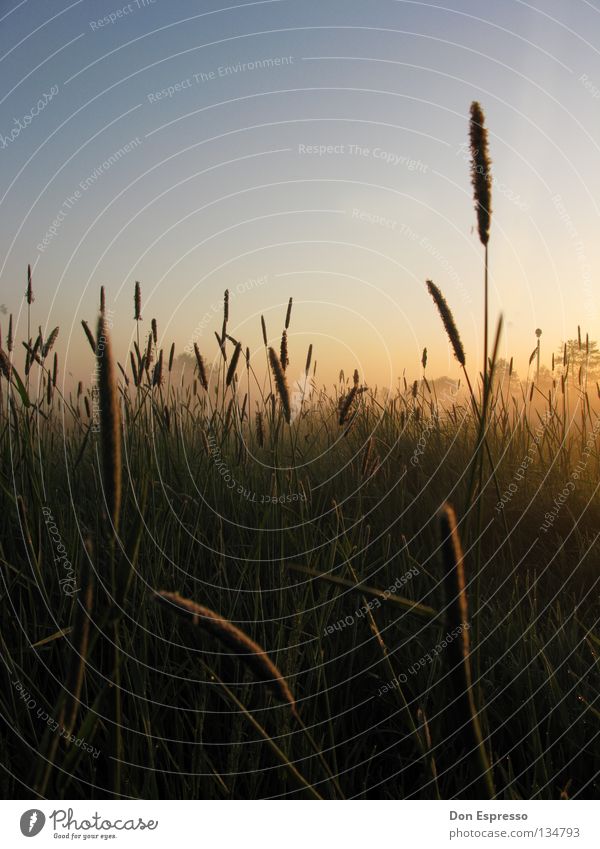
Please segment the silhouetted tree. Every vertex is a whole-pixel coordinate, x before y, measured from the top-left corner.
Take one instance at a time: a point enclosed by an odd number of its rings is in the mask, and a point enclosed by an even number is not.
[[[587,378],[588,382],[600,379],[600,352],[597,342],[590,340],[586,346],[585,337],[581,341],[577,339],[569,339],[566,343],[566,352],[569,381],[578,382],[580,370],[582,382]],[[562,343],[555,356],[556,369],[559,376],[563,374],[565,343]]]

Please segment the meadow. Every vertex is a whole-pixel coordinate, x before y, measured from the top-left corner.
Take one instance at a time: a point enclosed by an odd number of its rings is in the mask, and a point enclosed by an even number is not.
[[[294,318],[291,299],[278,328],[257,327],[253,341],[232,337],[227,292],[213,350],[182,359],[160,333],[160,322],[143,320],[142,287],[134,285],[132,351],[118,361],[111,345],[110,313],[102,290],[97,321],[83,322],[95,381],[70,388],[61,378],[58,331],[17,344],[10,326],[0,357],[1,546],[3,623],[1,636],[2,794],[7,798],[398,798],[595,798],[598,794],[598,601],[600,420],[589,365],[593,345],[580,335],[553,363],[545,385],[534,368],[520,381],[497,354],[502,321],[489,336],[486,305],[484,368],[469,362],[448,304],[436,284],[426,283],[463,375],[459,382],[433,380],[427,373],[427,350],[391,391],[376,390],[358,374],[340,374],[336,386],[322,387],[312,345],[303,363],[287,364],[287,335]],[[485,165],[473,175],[481,241],[487,250],[490,187]],[[31,271],[26,292],[28,316],[36,322]],[[481,135],[472,144],[475,160],[488,143]]]

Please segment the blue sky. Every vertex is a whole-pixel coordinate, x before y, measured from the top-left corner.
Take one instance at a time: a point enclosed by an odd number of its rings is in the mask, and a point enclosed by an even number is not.
[[[133,280],[142,281],[145,321],[156,315],[166,342],[175,339],[179,351],[194,337],[209,357],[215,355],[216,310],[226,286],[232,290],[232,330],[253,348],[259,349],[261,312],[274,339],[279,336],[288,296],[295,298],[290,349],[300,372],[308,343],[313,341],[322,378],[358,367],[369,381],[390,384],[404,371],[416,377],[422,348],[427,345],[432,374],[455,373],[452,358],[423,282],[430,276],[442,288],[457,317],[472,368],[479,363],[482,340],[481,246],[477,240],[466,150],[469,103],[478,98],[486,112],[494,170],[493,215],[490,251],[493,317],[502,312],[507,323],[502,350],[524,371],[539,325],[547,361],[562,339],[576,335],[577,324],[597,337],[600,186],[600,10],[591,2],[451,2],[443,3],[286,0],[241,4],[174,2],[0,2],[0,159],[0,192],[4,225],[0,236],[2,301],[24,328],[23,293],[27,261],[35,265],[35,326],[61,326],[61,354],[74,377],[85,376],[90,366],[79,320],[94,320],[100,283],[106,284],[121,359],[133,332]]]

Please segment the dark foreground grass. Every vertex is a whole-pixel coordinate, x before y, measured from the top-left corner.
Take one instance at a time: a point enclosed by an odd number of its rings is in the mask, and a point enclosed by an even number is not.
[[[520,401],[509,398],[499,383],[490,385],[484,444],[481,440],[481,403],[459,393],[441,399],[425,380],[384,398],[354,380],[341,382],[330,394],[318,389],[311,372],[304,387],[287,385],[293,402],[289,411],[267,369],[246,361],[224,327],[219,361],[208,387],[174,378],[152,338],[118,377],[122,434],[122,486],[119,532],[115,535],[103,488],[102,433],[98,431],[97,397],[89,390],[63,400],[44,365],[30,361],[28,390],[17,374],[4,374],[0,434],[2,616],[0,700],[3,796],[221,798],[308,797],[441,798],[478,796],[481,787],[452,678],[457,641],[469,630],[472,699],[498,799],[594,797],[598,792],[600,709],[598,698],[599,425],[580,380],[566,406],[560,384],[548,401],[526,386]],[[299,717],[220,643],[152,602],[157,590],[178,593],[224,616],[266,650],[293,692]],[[463,549],[468,610],[464,625],[452,626],[446,612],[438,512],[446,500],[455,506]],[[237,349],[239,361],[234,378],[230,358]]]

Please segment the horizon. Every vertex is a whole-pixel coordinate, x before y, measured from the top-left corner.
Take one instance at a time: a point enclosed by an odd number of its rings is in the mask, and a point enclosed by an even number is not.
[[[444,293],[454,313],[471,363],[481,360],[482,253],[476,230],[469,171],[468,112],[470,101],[480,99],[486,116],[492,162],[492,235],[490,245],[490,323],[505,317],[500,356],[525,362],[535,344],[535,328],[543,328],[542,347],[574,336],[582,303],[591,338],[598,314],[594,280],[600,252],[595,235],[599,220],[600,175],[595,168],[583,174],[578,165],[599,148],[600,124],[589,47],[580,34],[597,19],[598,10],[581,5],[542,11],[526,5],[487,8],[486,51],[468,46],[483,27],[474,3],[435,11],[426,4],[395,3],[380,9],[375,27],[367,11],[338,2],[303,4],[302,16],[288,0],[264,0],[221,11],[215,3],[191,16],[185,2],[137,4],[119,16],[110,3],[90,5],[79,0],[64,15],[60,9],[21,38],[27,49],[4,51],[8,75],[0,122],[0,156],[4,161],[1,202],[11,210],[2,238],[2,301],[22,330],[23,268],[31,262],[36,290],[36,311],[46,334],[57,324],[68,341],[66,370],[76,374],[87,343],[77,329],[81,319],[93,320],[100,283],[119,318],[117,344],[125,344],[133,280],[143,283],[146,313],[162,320],[164,331],[182,349],[225,291],[241,287],[234,316],[240,333],[263,313],[269,322],[292,296],[297,305],[295,346],[317,336],[322,368],[357,368],[375,383],[393,384],[396,371],[416,365],[425,346],[436,373],[453,372],[452,358],[424,286],[431,277]],[[4,16],[5,47],[28,25],[27,8],[16,7]],[[47,54],[37,70],[24,72],[29,51],[42,43]],[[327,43],[336,34],[335,60]]]
[[[462,369],[453,354],[451,345],[438,318],[438,337],[436,351],[445,343],[447,369],[433,376],[430,361],[430,346],[425,345],[413,362],[398,365],[389,360],[388,382],[371,380],[369,372],[348,354],[343,340],[337,340],[343,355],[339,363],[323,361],[319,356],[319,341],[331,342],[330,336],[305,329],[296,329],[294,319],[286,331],[291,367],[303,375],[307,349],[312,344],[312,362],[319,364],[317,383],[325,387],[338,385],[341,371],[349,378],[356,367],[362,382],[392,392],[403,379],[412,384],[415,379],[420,382],[424,373],[422,358],[425,351],[427,366],[425,373],[429,381],[461,381]],[[116,356],[130,379],[129,354],[137,337],[143,350],[151,331],[151,324],[155,321],[158,330],[156,348],[167,357],[173,343],[175,361],[186,355],[194,362],[194,344],[198,346],[207,363],[216,368],[221,357],[220,347],[215,335],[219,333],[223,316],[223,298],[213,303],[196,324],[184,346],[163,333],[159,317],[134,319],[133,289],[131,299],[131,317],[127,320],[130,330],[116,324],[120,316],[111,305],[104,286],[106,305],[105,313]],[[241,342],[244,351],[249,348],[252,367],[257,370],[257,362],[265,368],[265,347],[261,331],[261,319],[266,316],[267,344],[279,350],[286,312],[290,303],[287,299],[262,313],[249,316],[236,323],[236,299],[266,283],[267,277],[247,279],[228,291],[229,311],[229,336]],[[545,346],[540,333],[539,364],[536,355],[538,338],[526,357],[520,361],[512,356],[499,355],[497,370],[512,368],[515,378],[527,385],[542,377],[545,383],[560,376],[564,344],[584,352],[588,343],[592,354],[589,364],[590,377],[595,381],[600,375],[596,340],[589,337],[578,324],[575,332],[551,348]],[[72,344],[77,349],[83,340],[81,355],[67,360],[73,367],[65,370],[60,356],[58,385],[71,391],[80,381],[87,386],[90,372],[94,370],[94,356],[81,325],[85,320],[94,335],[100,311],[96,310],[94,318],[73,319],[65,346],[64,333],[58,324],[53,328],[48,322],[46,331],[41,324],[42,341],[46,341],[53,330],[60,331],[51,351],[68,355]],[[13,340],[26,324],[27,302],[25,289],[20,311],[16,317],[7,312],[0,324],[6,338],[11,317],[13,321]],[[17,368],[23,368],[27,355],[24,343],[16,345],[10,357]],[[32,274],[32,344],[39,334],[35,303],[36,285]],[[293,300],[292,319],[307,306],[307,302]],[[477,365],[467,351],[467,365],[476,374]],[[586,359],[582,353],[581,362],[587,372]],[[239,330],[245,330],[250,337],[239,336]],[[236,345],[228,340],[231,354]],[[271,327],[279,328],[271,334]],[[569,380],[576,379],[571,372]]]

